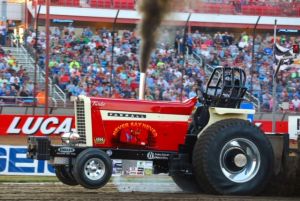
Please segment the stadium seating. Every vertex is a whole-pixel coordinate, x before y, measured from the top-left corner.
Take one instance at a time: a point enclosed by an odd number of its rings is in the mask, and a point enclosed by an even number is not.
[[[117,9],[134,9],[135,5],[135,0],[113,0],[113,7]]]
[[[279,2],[276,4],[261,4],[250,2],[244,5],[241,5],[240,9],[237,9],[231,1],[228,3],[211,3],[200,1],[190,1],[176,0],[172,0],[172,5],[174,10],[185,12],[189,12],[192,10],[195,12],[203,13],[222,14],[230,14],[249,15],[272,16],[291,16],[300,17],[300,3],[298,2],[291,3],[283,2]],[[87,4],[88,4],[93,8],[103,8],[126,9],[135,9],[135,5],[138,0],[87,0]],[[51,5],[60,6],[67,6],[80,7],[80,0],[51,0]],[[33,6],[38,5],[45,5],[45,0],[33,0]]]
[[[94,8],[112,8],[112,0],[90,0],[90,6]]]
[[[72,7],[79,7],[79,1],[81,0],[58,0],[58,3],[56,4],[60,5]]]

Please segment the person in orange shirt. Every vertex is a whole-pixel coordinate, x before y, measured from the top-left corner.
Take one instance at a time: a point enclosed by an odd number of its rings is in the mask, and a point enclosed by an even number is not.
[[[44,89],[40,89],[42,90],[38,92],[36,96],[37,101],[38,105],[45,105],[45,101],[46,103],[45,98],[46,100],[45,94],[45,90]]]

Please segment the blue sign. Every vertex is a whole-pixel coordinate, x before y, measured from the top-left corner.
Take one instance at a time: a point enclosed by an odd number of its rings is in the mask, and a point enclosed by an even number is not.
[[[264,51],[267,55],[272,55],[273,53],[273,52],[272,48],[265,48]]]
[[[249,102],[242,102],[240,106],[241,109],[255,109],[253,103]],[[247,119],[251,122],[255,121],[254,120],[254,114],[248,114]]]
[[[0,145],[0,175],[50,175],[54,175],[54,170],[52,166],[47,163],[47,161],[40,161],[26,158],[27,148],[28,147],[22,146],[12,146]]]

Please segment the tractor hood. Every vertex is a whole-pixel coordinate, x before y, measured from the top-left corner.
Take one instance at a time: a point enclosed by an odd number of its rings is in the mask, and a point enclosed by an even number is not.
[[[122,111],[139,112],[156,113],[167,114],[190,115],[197,101],[197,97],[192,98],[187,100],[183,102],[178,102],[156,101],[139,100],[125,99],[117,99],[101,98],[81,96],[80,95],[79,99],[90,99],[91,109],[94,110],[107,110]]]

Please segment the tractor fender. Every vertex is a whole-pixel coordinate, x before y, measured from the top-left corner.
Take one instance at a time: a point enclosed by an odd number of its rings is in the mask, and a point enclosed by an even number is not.
[[[199,132],[198,137],[211,125],[214,123],[224,119],[236,118],[241,119],[247,120],[247,115],[250,114],[255,114],[255,110],[247,109],[228,108],[214,107],[210,107],[209,110],[209,120],[206,126]]]

